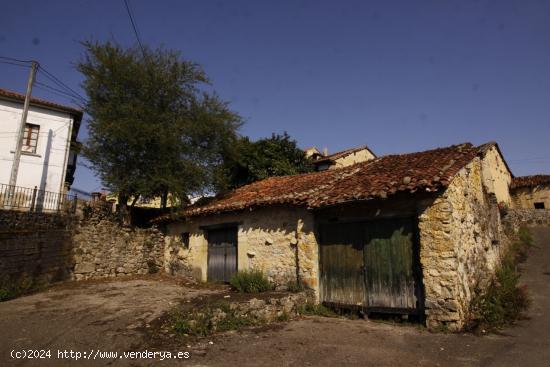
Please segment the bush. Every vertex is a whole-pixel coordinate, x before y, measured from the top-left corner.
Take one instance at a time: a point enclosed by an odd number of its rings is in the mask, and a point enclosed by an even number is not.
[[[207,336],[213,333],[213,329],[212,316],[210,310],[206,310],[206,312],[194,312],[186,314],[178,314],[174,316],[173,320],[172,327],[175,332],[180,335],[203,336]]]
[[[296,281],[289,281],[287,284],[287,291],[291,292],[292,293],[298,293],[303,291],[304,289],[304,287],[300,282]]]
[[[518,232],[519,241],[514,243],[507,254],[502,260],[500,268],[496,272],[494,280],[485,292],[474,299],[472,303],[470,329],[475,331],[481,328],[492,330],[510,324],[522,318],[524,312],[528,307],[530,303],[528,295],[527,288],[519,285],[520,274],[517,265],[519,262],[524,261],[527,255],[527,250],[532,244],[532,238],[530,232],[525,228],[521,228]]]
[[[261,270],[244,270],[236,273],[230,278],[230,283],[234,288],[240,292],[249,293],[258,293],[267,291],[272,289],[271,285],[266,277]]]
[[[209,306],[204,307],[201,311],[196,311],[184,313],[184,312],[175,313],[172,318],[172,329],[179,335],[183,335],[199,337],[209,336],[216,332],[222,332],[240,329],[244,327],[257,325],[261,322],[257,320],[250,315],[239,315],[235,310],[231,310],[228,305]]]
[[[9,287],[3,286],[1,287],[0,288],[0,302],[6,301],[17,297],[18,293],[17,291]]]
[[[150,260],[148,262],[147,260],[148,269],[148,273],[151,274],[155,274],[159,272],[159,268],[157,264],[154,261]]]
[[[0,278],[0,302],[10,300],[21,296],[27,294],[37,291],[43,288],[44,284],[33,279],[29,278],[15,279],[11,279],[7,277]]]
[[[527,247],[531,247],[533,243],[533,239],[531,233],[528,228],[524,227],[520,227],[518,231],[518,236],[520,243]]]
[[[315,304],[308,303],[304,304],[298,306],[298,313],[304,315],[318,316],[329,317],[337,317],[338,315],[331,309],[321,304]]]

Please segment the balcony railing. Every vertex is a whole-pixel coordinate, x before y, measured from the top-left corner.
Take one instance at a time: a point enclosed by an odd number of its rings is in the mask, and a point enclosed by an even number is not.
[[[72,213],[76,211],[77,203],[77,195],[71,195],[41,190],[36,187],[30,188],[0,184],[0,209],[19,210],[24,210],[40,212],[67,212]]]

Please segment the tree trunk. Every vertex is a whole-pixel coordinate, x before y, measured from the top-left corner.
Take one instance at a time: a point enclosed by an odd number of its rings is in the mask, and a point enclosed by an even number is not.
[[[162,209],[166,209],[167,205],[167,201],[168,193],[169,192],[165,191],[162,193],[161,200],[161,207]]]
[[[134,207],[136,203],[140,197],[140,195],[138,194],[134,196],[134,199],[131,204],[131,208],[135,208]]]
[[[129,225],[130,223],[130,216],[129,214],[127,202],[129,197],[125,194],[119,193],[118,198],[118,211],[117,211],[119,223],[122,225]]]

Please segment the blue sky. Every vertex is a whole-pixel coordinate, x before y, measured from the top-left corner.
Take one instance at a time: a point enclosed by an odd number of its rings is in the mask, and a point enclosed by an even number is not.
[[[328,147],[330,152],[365,144],[379,155],[420,150],[468,141],[477,144],[492,140],[498,141],[515,175],[550,172],[550,1],[492,1],[390,1],[163,1],[129,0],[143,42],[154,47],[160,45],[182,51],[183,56],[201,64],[212,80],[213,88],[247,121],[240,132],[255,139],[286,130],[302,146]],[[81,39],[113,40],[129,46],[136,43],[122,0],[102,1],[21,1],[4,3],[0,15],[0,55],[23,59],[35,59],[72,88],[79,90],[80,77],[73,64],[82,54]],[[24,92],[27,70],[12,65],[0,64],[0,87]],[[102,186],[88,169],[79,166],[74,186],[91,192]],[[34,95],[66,103],[62,98],[37,89]],[[78,137],[86,139],[85,125]]]

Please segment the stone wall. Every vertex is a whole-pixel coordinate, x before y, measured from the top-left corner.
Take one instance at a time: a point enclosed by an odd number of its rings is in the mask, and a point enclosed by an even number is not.
[[[75,224],[74,217],[55,214],[0,210],[0,281],[12,284],[23,284],[27,287],[70,278],[71,268],[70,253],[72,246],[72,230]]]
[[[503,224],[506,228],[506,232],[512,234],[516,233],[521,226],[550,226],[550,209],[509,209],[503,218]]]
[[[533,187],[525,187],[517,188],[512,191],[512,196],[515,208],[534,209],[534,203],[544,203],[546,209],[550,211],[550,185],[538,185]]]
[[[228,306],[232,310],[239,316],[246,316],[250,317],[256,321],[262,323],[267,323],[276,321],[282,317],[292,317],[300,315],[300,311],[303,306],[314,301],[312,295],[308,292],[299,292],[301,293],[289,294],[279,297],[271,297],[264,299],[253,298],[244,302],[230,302]],[[213,321],[215,324],[227,315],[219,308],[214,314],[216,315]]]
[[[456,175],[445,192],[441,195],[419,215],[419,222],[421,249],[420,254],[424,280],[427,326],[432,329],[443,327],[453,330],[461,330],[468,317],[469,306],[477,288],[482,288],[489,283],[500,260],[500,254],[507,245],[507,241],[501,234],[500,217],[495,196],[485,194],[482,178],[480,158],[476,158]]]
[[[361,162],[367,161],[375,158],[373,154],[366,148],[347,155],[341,158],[335,160],[333,165],[329,169],[333,169],[345,167]]]
[[[494,194],[498,203],[503,202],[509,206],[513,205],[509,188],[512,181],[512,176],[497,147],[494,145],[483,154],[482,163],[482,177],[483,183],[488,194]]]
[[[0,210],[0,281],[7,281],[11,284],[43,284],[70,279],[91,279],[148,273],[163,268],[164,236],[156,229],[133,229],[120,227],[111,215],[102,210],[88,211],[86,217],[81,219],[74,216],[45,213]]]
[[[145,274],[155,272],[163,269],[164,235],[156,229],[144,229],[124,227],[119,226],[115,221],[105,218],[92,217],[81,221],[79,225],[75,228],[72,240],[73,246],[71,251],[73,267],[72,278],[77,280],[86,279],[95,279],[109,277],[117,277],[127,275]]]
[[[238,252],[237,264],[238,270],[253,269],[259,269],[265,272],[269,279],[280,289],[284,288],[289,281],[295,281],[298,275],[301,282],[312,288],[317,288],[318,270],[317,247],[313,229],[313,219],[311,214],[304,209],[288,207],[271,207],[236,213],[222,214],[214,216],[191,218],[187,222],[173,223],[169,224],[167,230],[168,235],[165,256],[165,266],[167,271],[173,273],[180,271],[189,272],[202,281],[207,281],[208,242],[205,235],[206,231],[204,227],[226,223],[238,222]],[[189,248],[184,248],[181,241],[182,232],[190,232]]]

